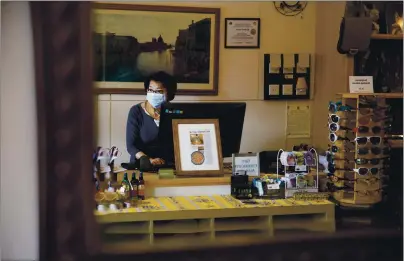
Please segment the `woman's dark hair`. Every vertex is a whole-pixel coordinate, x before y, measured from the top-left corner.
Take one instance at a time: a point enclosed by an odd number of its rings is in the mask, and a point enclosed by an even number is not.
[[[144,87],[146,92],[148,91],[149,87],[150,81],[160,82],[166,90],[167,94],[167,101],[170,101],[174,99],[177,89],[177,83],[175,77],[163,71],[159,71],[149,76],[144,82]]]

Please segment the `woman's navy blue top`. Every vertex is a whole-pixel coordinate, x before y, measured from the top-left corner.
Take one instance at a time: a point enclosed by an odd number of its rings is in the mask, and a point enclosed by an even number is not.
[[[126,134],[126,142],[127,150],[130,155],[130,162],[135,163],[136,159],[135,155],[140,151],[144,152],[148,156],[152,158],[161,158],[161,152],[158,140],[158,135],[159,129],[153,118],[147,114],[141,106],[141,104],[137,104],[132,107],[129,112],[127,123]]]

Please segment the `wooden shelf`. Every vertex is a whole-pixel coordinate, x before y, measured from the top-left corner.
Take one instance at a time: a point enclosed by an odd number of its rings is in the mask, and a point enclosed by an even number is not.
[[[168,197],[150,198],[142,202],[135,208],[106,212],[102,213],[95,210],[96,218],[102,230],[103,240],[103,253],[135,253],[168,249],[181,249],[211,243],[219,245],[223,242],[233,241],[246,242],[252,238],[271,238],[277,233],[288,231],[303,230],[307,231],[335,233],[335,205],[331,202],[326,200],[318,201],[296,201],[291,199],[271,200],[256,199],[254,204],[244,204],[240,201],[229,196],[222,196],[216,195],[209,197]]]
[[[401,34],[397,35],[387,34],[373,34],[371,37],[371,39],[380,40],[403,40],[403,35]]]
[[[340,93],[336,94],[343,97],[341,98],[351,98],[356,99],[360,96],[374,96],[388,98],[403,98],[403,93]]]

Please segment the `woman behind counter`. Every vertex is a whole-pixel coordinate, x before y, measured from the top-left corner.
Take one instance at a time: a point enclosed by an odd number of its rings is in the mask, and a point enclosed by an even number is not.
[[[145,101],[132,107],[129,112],[127,123],[126,136],[126,140],[127,150],[130,155],[130,163],[137,165],[138,161],[148,159],[152,165],[161,165],[165,163],[164,159],[161,158],[161,150],[159,145],[158,138],[161,105],[174,99],[177,88],[177,83],[174,77],[162,71],[160,71],[150,76],[144,83],[144,87],[147,94]]]

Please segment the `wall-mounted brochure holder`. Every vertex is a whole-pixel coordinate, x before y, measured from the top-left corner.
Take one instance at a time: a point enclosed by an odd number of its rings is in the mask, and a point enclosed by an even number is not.
[[[311,54],[264,54],[264,100],[282,100],[305,99],[310,99],[311,58]]]

